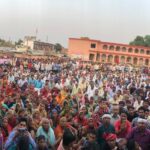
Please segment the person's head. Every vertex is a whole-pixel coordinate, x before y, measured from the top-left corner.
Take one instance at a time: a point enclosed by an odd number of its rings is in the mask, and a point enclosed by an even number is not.
[[[141,150],[140,146],[139,145],[136,141],[132,139],[133,140],[129,140],[127,143],[127,149],[130,150]]]
[[[53,109],[52,112],[52,116],[53,118],[57,118],[58,114],[57,110],[55,109]]]
[[[149,109],[145,109],[145,118],[148,118],[150,114],[150,110]]]
[[[30,146],[29,137],[25,135],[22,135],[18,137],[17,150],[29,150],[30,148]]]
[[[21,118],[25,116],[26,110],[22,108],[22,110],[21,108],[18,112],[18,117],[22,117]]]
[[[82,107],[80,108],[83,113],[84,113],[85,115],[87,110],[85,105],[82,105],[84,106],[80,106]]]
[[[3,119],[2,125],[3,127],[7,127],[8,123],[8,119],[9,118],[5,117]]]
[[[119,106],[117,105],[113,105],[112,110],[113,115],[118,115],[119,113]]]
[[[27,128],[27,119],[23,117],[21,118],[19,118],[17,127],[19,128],[17,129],[22,128]]]
[[[8,119],[13,117],[13,111],[12,110],[8,110],[8,111],[6,115]]]
[[[60,126],[64,128],[65,127],[66,127],[67,120],[66,117],[62,117],[60,120]]]
[[[88,126],[90,127],[94,127],[94,119],[93,118],[89,118],[88,121]]]
[[[96,88],[95,93],[95,95],[98,95],[98,90]]]
[[[116,138],[117,138],[116,134],[110,133],[106,138],[107,143],[111,149],[115,148],[116,144]]]
[[[125,138],[121,138],[116,140],[117,141],[117,145],[119,149],[120,150],[122,150],[126,148],[127,140]]]
[[[83,119],[84,117],[84,111],[80,110],[79,115],[79,119]]]
[[[50,126],[50,122],[47,118],[43,118],[41,122],[42,127],[47,133],[48,131]]]
[[[127,114],[124,112],[122,112],[121,111],[120,116],[121,121],[126,121],[127,119]]]
[[[90,131],[87,133],[88,142],[89,141],[91,143],[95,141],[96,139],[96,131],[94,130]]]
[[[143,100],[143,107],[146,109],[148,109],[149,105],[149,101],[145,100],[144,102]]]
[[[144,107],[140,107],[138,110],[138,115],[140,118],[144,118],[145,116],[145,111]]]
[[[40,103],[39,108],[40,112],[41,111],[45,110],[45,104],[44,103]]]
[[[57,104],[57,100],[54,98],[52,102],[55,107]]]
[[[135,110],[133,106],[129,106],[128,108],[128,112],[132,117],[134,114]]]
[[[46,141],[45,136],[41,135],[37,137],[37,145],[39,150],[45,150],[43,149],[47,148],[47,144]]]
[[[125,106],[125,102],[124,101],[120,101],[119,103],[119,107],[122,108]]]
[[[71,131],[69,129],[65,129],[64,131],[63,138],[63,143],[64,149],[68,149],[69,150],[72,146],[72,145],[76,138],[75,135],[73,135]]]
[[[140,131],[142,131],[146,129],[147,124],[147,120],[146,119],[138,118],[137,122],[137,126]]]
[[[37,110],[36,109],[33,113],[33,119],[36,119],[40,117],[40,112]]]
[[[109,125],[110,123],[111,118],[110,114],[104,114],[102,117],[103,124],[105,125]]]
[[[128,100],[126,100],[126,105],[127,107],[132,106],[132,100],[130,99]]]

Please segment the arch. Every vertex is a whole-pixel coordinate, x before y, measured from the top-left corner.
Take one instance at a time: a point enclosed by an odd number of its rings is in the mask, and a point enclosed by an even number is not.
[[[106,55],[104,54],[102,54],[102,62],[106,62]]]
[[[145,65],[147,65],[148,67],[149,63],[149,59],[145,59]]]
[[[96,55],[96,61],[100,61],[100,54],[98,52]]]
[[[113,62],[113,56],[112,55],[108,55],[108,62]]]
[[[150,55],[150,50],[147,50],[146,53],[148,55]]]
[[[107,45],[103,45],[103,49],[106,50],[108,49],[108,46]]]
[[[114,46],[112,44],[109,48],[109,50],[114,50]]]
[[[126,47],[122,47],[122,51],[125,52],[126,52]]]
[[[142,65],[143,65],[143,58],[140,58],[139,60],[139,64]]]
[[[116,46],[116,51],[120,51],[120,46]]]
[[[114,63],[119,64],[119,56],[115,56],[114,59]]]
[[[125,56],[121,56],[120,62],[124,64],[125,62]]]
[[[138,61],[139,60],[135,57],[134,59],[133,57],[133,64],[136,65],[137,65]]]
[[[94,59],[95,55],[91,53],[89,55],[89,59],[90,61],[94,61]]]
[[[145,53],[143,48],[142,50],[141,48],[140,53],[140,54],[144,54]]]
[[[132,47],[131,49],[130,47],[128,50],[129,53],[132,53],[133,51]]]
[[[132,60],[131,57],[127,57],[126,61],[127,63],[131,63]]]
[[[138,51],[137,47],[134,51],[135,53],[139,53],[139,49]]]

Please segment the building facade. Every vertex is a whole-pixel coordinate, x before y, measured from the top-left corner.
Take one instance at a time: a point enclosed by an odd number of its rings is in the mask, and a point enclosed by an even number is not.
[[[108,42],[103,42],[98,40],[94,40],[87,38],[69,38],[68,53],[68,55],[74,58],[80,58],[87,61],[91,61],[98,62],[116,64],[128,64],[139,65],[143,65],[147,66],[150,65],[150,47],[134,46],[129,45],[125,44],[112,43]]]
[[[36,41],[36,37],[34,36],[25,36],[24,39],[23,46],[27,47],[29,49],[33,49],[34,45],[34,41]]]
[[[38,41],[34,41],[33,46],[33,50],[42,50],[46,52],[50,52],[50,51],[54,50],[54,44],[44,42]]]
[[[53,49],[54,51],[54,44],[49,43],[45,42],[38,41],[37,42],[36,37],[32,36],[26,36],[24,39],[24,46],[28,48],[29,49],[33,50],[37,51],[35,50],[39,51],[43,51],[45,54],[45,55],[52,51]]]

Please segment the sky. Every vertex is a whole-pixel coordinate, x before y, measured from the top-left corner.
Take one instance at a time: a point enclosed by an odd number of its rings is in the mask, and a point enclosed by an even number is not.
[[[90,37],[88,38],[109,42],[123,43],[127,44],[131,41],[138,35],[144,36],[150,33],[150,0],[0,0],[0,38],[8,39],[13,40],[23,39],[27,35],[37,35],[37,38],[43,41],[47,41],[51,43],[60,43],[67,48],[68,44],[68,38],[73,37],[77,38],[84,37]]]

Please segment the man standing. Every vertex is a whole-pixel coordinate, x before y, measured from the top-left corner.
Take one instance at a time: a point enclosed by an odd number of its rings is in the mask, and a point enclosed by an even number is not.
[[[103,149],[104,145],[105,145],[107,136],[111,133],[115,133],[115,131],[114,126],[110,124],[111,117],[112,116],[108,114],[104,114],[102,117],[102,125],[98,128],[97,135],[97,142],[99,143],[100,147],[100,149]]]
[[[149,150],[150,148],[150,130],[146,128],[147,124],[147,120],[140,118],[138,118],[137,125],[137,127],[133,128],[129,134],[128,133],[127,139],[130,140],[134,140],[141,146],[142,150]]]

